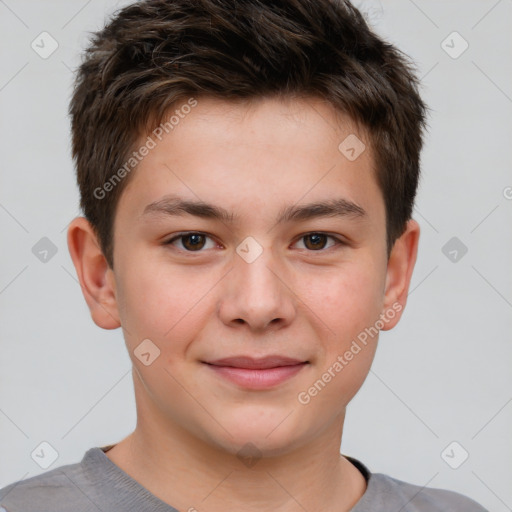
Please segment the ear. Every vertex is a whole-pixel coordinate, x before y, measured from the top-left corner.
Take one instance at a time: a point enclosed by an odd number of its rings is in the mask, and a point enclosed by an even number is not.
[[[406,304],[409,287],[412,274],[416,260],[419,241],[420,229],[419,223],[412,219],[407,222],[406,229],[399,239],[397,239],[392,249],[387,266],[384,302],[382,314],[386,317],[386,321],[382,330],[387,330],[391,329],[398,323]],[[394,312],[393,317],[391,317],[390,311]]]
[[[68,228],[67,237],[68,248],[75,267],[83,294],[91,313],[93,321],[100,327],[107,329],[114,329],[120,327],[119,313],[117,305],[114,275],[113,271],[109,266],[101,250],[95,233],[90,223],[83,217],[77,217],[71,221]]]

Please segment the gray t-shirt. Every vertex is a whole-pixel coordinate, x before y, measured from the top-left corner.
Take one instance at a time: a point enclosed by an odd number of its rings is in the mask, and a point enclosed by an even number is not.
[[[89,448],[80,463],[64,465],[36,476],[15,482],[0,489],[0,512],[177,512],[177,510],[162,501],[141,485],[110,460],[104,453],[114,445]],[[367,490],[350,512],[441,512],[489,512],[471,499],[452,491],[418,486],[401,481],[380,473],[371,473],[360,461],[345,455],[347,459],[359,469],[367,481]]]

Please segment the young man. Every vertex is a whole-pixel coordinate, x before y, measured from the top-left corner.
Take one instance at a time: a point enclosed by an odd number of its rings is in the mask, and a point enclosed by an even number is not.
[[[147,0],[122,9],[93,39],[80,69],[71,103],[73,147],[84,214],[69,225],[68,246],[94,323],[105,329],[122,328],[132,362],[138,420],[135,432],[115,444],[88,449],[83,460],[10,485],[0,491],[0,504],[8,511],[252,511],[484,511],[475,501],[451,491],[417,486],[369,471],[359,460],[339,454],[346,408],[367,377],[376,350],[379,331],[393,328],[403,311],[418,249],[419,225],[410,217],[417,187],[426,107],[418,94],[417,81],[405,56],[374,34],[350,3],[333,0],[242,1],[228,0]]]

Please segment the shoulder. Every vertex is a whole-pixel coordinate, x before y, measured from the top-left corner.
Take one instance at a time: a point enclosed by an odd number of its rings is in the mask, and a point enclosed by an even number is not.
[[[443,512],[449,510],[453,512],[488,512],[487,510],[469,497],[453,491],[437,488],[421,486],[402,481],[381,473],[372,473],[370,478],[366,492],[353,510],[355,512],[367,510],[370,505],[374,509],[387,509],[391,506],[402,507],[403,512]]]
[[[94,511],[125,512],[138,512],[142,510],[150,510],[156,512],[178,512],[155,496],[111,461],[105,453],[111,445],[106,447],[92,447],[85,454],[80,463],[64,465],[39,475],[12,483],[0,490],[0,512],[90,512]]]
[[[79,512],[84,512],[91,509],[91,502],[81,488],[81,482],[83,482],[83,473],[80,462],[61,466],[36,476],[14,482],[0,489],[0,511],[41,512],[58,512],[66,510],[71,504],[74,511]]]

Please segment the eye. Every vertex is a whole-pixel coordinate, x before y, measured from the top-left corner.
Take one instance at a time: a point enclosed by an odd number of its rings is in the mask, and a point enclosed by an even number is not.
[[[196,232],[191,232],[187,233],[182,233],[168,240],[164,245],[175,245],[175,242],[180,241],[183,247],[186,252],[198,252],[205,247],[205,240],[210,239],[213,243],[213,247],[215,246],[215,242],[209,237],[202,233]]]
[[[335,237],[324,233],[314,232],[302,236],[299,240],[308,240],[305,244],[306,248],[313,251],[317,251],[325,249],[325,244],[326,240],[330,238],[336,242],[328,248],[330,248],[336,245],[345,245],[343,241]]]
[[[177,241],[181,244],[180,250],[184,250],[186,252],[201,252],[202,249],[207,248],[214,248],[216,245],[212,238],[200,232],[188,232],[186,233],[181,233],[173,237],[164,243],[164,245],[172,245],[176,246]],[[343,241],[336,237],[319,232],[313,232],[302,236],[298,241],[306,240],[305,247],[310,251],[320,251],[325,250],[337,245],[346,245]],[[330,246],[326,247],[326,243],[329,238],[335,242]],[[210,240],[212,245],[206,248],[207,240]]]

